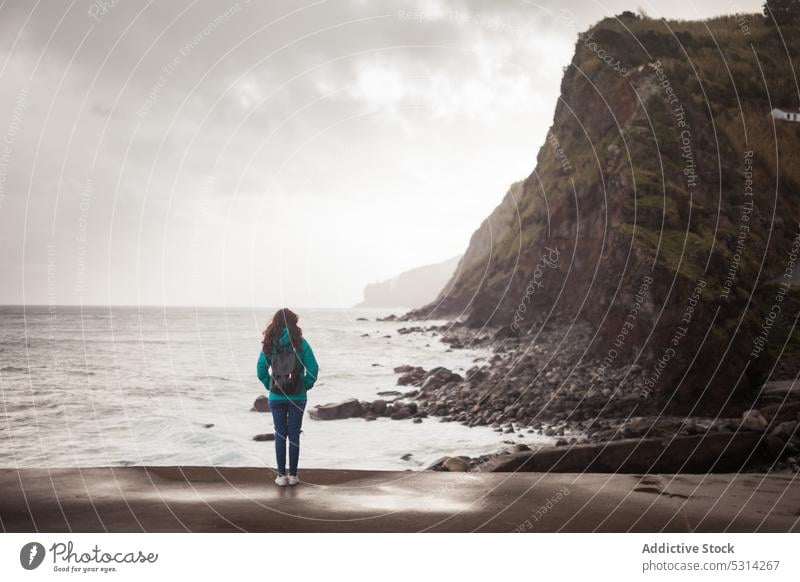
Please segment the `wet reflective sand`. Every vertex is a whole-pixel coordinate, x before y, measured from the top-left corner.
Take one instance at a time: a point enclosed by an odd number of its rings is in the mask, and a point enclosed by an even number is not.
[[[441,531],[581,531],[800,531],[800,488],[791,475],[654,475],[459,473],[309,469],[301,472],[301,485],[279,489],[273,484],[274,472],[263,468],[171,467],[82,468],[78,469],[0,469],[0,522],[5,531],[85,532],[198,531],[393,532]]]

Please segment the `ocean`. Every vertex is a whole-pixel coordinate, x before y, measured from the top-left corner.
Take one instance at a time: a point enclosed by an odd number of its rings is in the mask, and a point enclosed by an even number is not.
[[[163,465],[275,466],[273,442],[253,442],[253,436],[274,431],[270,414],[250,411],[256,396],[267,393],[255,375],[261,332],[274,310],[213,308],[0,306],[0,468]],[[487,349],[451,350],[432,333],[399,334],[397,330],[408,323],[375,321],[390,311],[370,309],[298,309],[301,327],[320,364],[320,378],[310,394],[301,439],[301,468],[420,469],[442,456],[464,454],[472,456],[499,450],[508,436],[486,427],[470,427],[429,418],[419,424],[382,418],[372,422],[356,419],[317,422],[307,416],[313,405],[353,398],[375,400],[379,391],[398,389],[393,368],[407,363],[427,368],[442,365],[461,373],[491,355]]]

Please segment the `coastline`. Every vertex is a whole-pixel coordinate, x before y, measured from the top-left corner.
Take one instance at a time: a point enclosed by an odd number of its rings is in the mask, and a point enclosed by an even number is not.
[[[438,326],[410,325],[399,333],[433,334],[453,350],[474,347],[490,349],[493,355],[468,370],[463,377],[441,366],[427,370],[417,366],[405,365],[394,368],[402,394],[394,399],[388,415],[393,419],[420,418],[459,423],[469,427],[488,426],[509,437],[505,449],[475,457],[463,455],[441,458],[427,468],[439,471],[529,471],[655,473],[782,472],[792,475],[800,471],[800,390],[791,382],[776,380],[765,385],[751,402],[733,404],[724,415],[708,416],[695,408],[685,416],[649,396],[645,371],[638,365],[604,366],[603,362],[588,358],[583,348],[590,340],[590,329],[579,325],[571,327],[572,341],[565,346],[563,331],[544,327],[537,332],[534,343],[496,329],[472,330],[459,322]],[[373,417],[384,412],[385,402],[361,402],[355,413],[347,412],[345,416]],[[531,447],[518,441],[531,434],[551,438],[554,443]],[[420,321],[408,315],[383,317],[384,321]]]
[[[260,468],[177,466],[68,469],[0,469],[0,522],[5,532],[474,532],[800,532],[800,491],[789,476],[754,474],[718,475],[633,475],[508,473],[458,474],[407,471],[301,470],[301,485],[279,489],[272,482],[274,471]]]

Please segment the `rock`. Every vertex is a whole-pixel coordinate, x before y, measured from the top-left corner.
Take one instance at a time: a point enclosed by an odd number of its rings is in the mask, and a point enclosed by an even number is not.
[[[742,418],[741,427],[746,430],[763,432],[768,426],[768,421],[760,411],[756,409],[752,409],[743,413]]]
[[[206,423],[208,424],[203,424],[203,427],[207,429],[211,428],[215,426],[213,423]]]
[[[440,457],[428,466],[425,470],[441,471],[445,470],[443,465],[446,460],[451,457]]]
[[[377,394],[380,396],[399,397],[403,394],[400,391],[390,390],[386,391],[379,391]]]
[[[469,465],[467,461],[460,457],[448,457],[443,463],[444,468],[451,472],[465,472],[469,470]]]
[[[798,421],[787,421],[779,424],[771,431],[770,435],[778,438],[785,442],[790,440],[795,437],[798,425]]]
[[[382,399],[378,399],[373,401],[370,407],[372,413],[378,415],[382,415],[385,413],[387,405],[386,401]]]
[[[363,418],[367,421],[373,421],[377,420],[377,417],[375,415],[371,414],[368,414]]]
[[[409,418],[411,414],[408,409],[404,408],[392,413],[389,417],[393,420],[403,420]]]
[[[784,380],[782,381],[771,381],[764,384],[761,391],[761,396],[774,396],[779,397],[783,400],[788,396],[800,396],[800,383],[797,383],[793,380]]]
[[[567,445],[570,443],[565,439],[561,438],[556,441],[555,446],[560,447],[562,447]]]
[[[772,423],[777,423],[792,420],[800,420],[800,401],[795,400],[765,405],[761,407],[762,414]]]
[[[437,367],[432,369],[423,376],[421,387],[425,390],[435,390],[450,382],[460,382],[464,379],[458,374],[452,372],[446,368],[442,367]]]
[[[376,318],[376,321],[381,322],[390,322],[395,321],[399,318],[396,315],[392,314],[388,315],[388,316],[381,318],[380,317]]]
[[[259,395],[255,400],[253,405],[253,409],[258,412],[270,412],[268,397],[267,395]]]
[[[411,327],[403,327],[398,329],[398,334],[404,335],[412,333],[417,333],[425,331],[420,327],[418,326],[413,326]]]
[[[424,369],[420,367],[416,367],[400,376],[397,381],[397,384],[402,386],[409,385],[420,385],[420,384],[425,376],[425,372]]]
[[[423,419],[419,417],[413,419],[413,423],[414,423],[418,424],[423,422]]]
[[[711,472],[736,472],[775,461],[776,453],[763,444],[759,432],[741,432],[735,433],[709,433],[702,435],[671,438],[637,439],[628,439],[586,444],[578,444],[568,447],[543,447],[533,451],[497,456],[479,466],[479,471],[496,472],[562,472],[629,473],[676,473],[705,474]]]
[[[338,403],[331,403],[317,406],[311,409],[309,414],[312,419],[319,420],[333,420],[361,416],[363,412],[360,402],[357,399],[351,398]]]
[[[260,434],[256,435],[251,439],[254,441],[260,442],[267,441],[274,441],[275,437],[274,433],[263,433],[265,434]]]
[[[411,453],[407,453],[401,456],[401,458],[402,460],[407,461],[411,459],[413,455]]]
[[[356,318],[356,321],[368,321],[368,319],[364,317],[360,317]]]
[[[393,370],[393,371],[398,374],[403,374],[414,370],[415,368],[414,366],[408,365],[402,365],[397,367],[396,366]]]
[[[511,454],[530,451],[532,450],[530,447],[524,444],[515,444],[508,447],[503,450],[503,454]]]

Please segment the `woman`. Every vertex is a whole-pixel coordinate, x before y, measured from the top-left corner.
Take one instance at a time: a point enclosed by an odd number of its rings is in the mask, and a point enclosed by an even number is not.
[[[306,392],[313,387],[318,375],[318,365],[310,345],[302,336],[302,331],[298,326],[298,316],[286,307],[276,312],[271,322],[263,332],[262,349],[258,359],[257,370],[258,378],[269,392],[269,405],[273,417],[275,433],[275,445],[278,475],[274,482],[279,486],[294,485],[298,483],[299,438],[303,415],[307,400]],[[286,441],[287,437],[289,442],[289,474],[287,479],[286,470]]]

